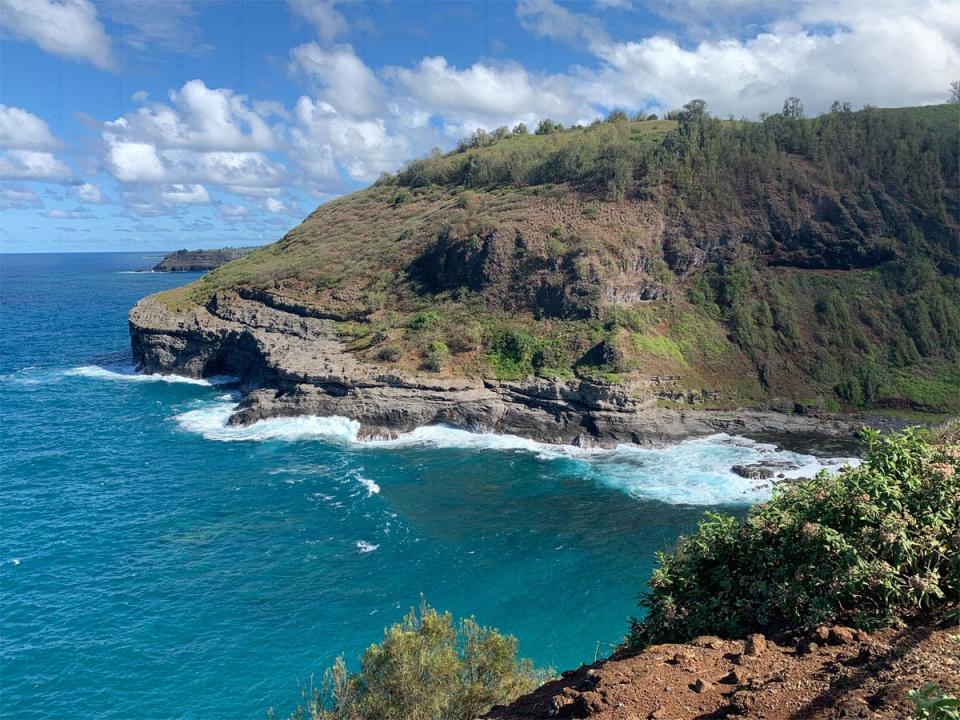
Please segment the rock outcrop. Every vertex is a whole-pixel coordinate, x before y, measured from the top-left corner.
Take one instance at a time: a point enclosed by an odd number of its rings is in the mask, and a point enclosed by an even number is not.
[[[799,432],[850,433],[850,422],[759,410],[715,411],[658,407],[656,385],[618,384],[589,380],[529,380],[516,382],[420,374],[406,374],[389,367],[363,363],[344,350],[331,319],[319,316],[288,298],[263,292],[245,297],[235,293],[218,293],[205,305],[175,311],[153,297],[141,300],[129,314],[133,354],[141,371],[180,374],[193,377],[227,374],[239,377],[246,394],[229,422],[244,424],[271,417],[303,415],[344,416],[359,421],[364,435],[387,436],[428,424],[447,423],[469,429],[511,434],[551,443],[610,446],[622,443],[665,445],[692,436],[724,432],[739,434]]]

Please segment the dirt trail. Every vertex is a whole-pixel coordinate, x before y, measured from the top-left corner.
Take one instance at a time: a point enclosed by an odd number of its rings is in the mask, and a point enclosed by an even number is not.
[[[598,720],[677,720],[742,717],[770,720],[803,720],[843,718],[878,718],[903,720],[910,717],[913,705],[906,697],[909,690],[931,683],[955,690],[960,689],[960,627],[942,624],[866,633],[841,627],[823,628],[797,643],[781,646],[757,634],[738,642],[703,636],[688,644],[654,646],[633,657],[620,656],[572,671],[506,707],[495,708],[487,717],[493,720],[531,720],[535,718],[587,718]]]

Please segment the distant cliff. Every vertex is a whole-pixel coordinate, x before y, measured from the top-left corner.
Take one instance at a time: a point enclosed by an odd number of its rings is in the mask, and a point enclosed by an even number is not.
[[[243,257],[256,248],[250,247],[228,248],[204,250],[188,250],[182,249],[166,255],[161,262],[154,266],[153,270],[157,272],[206,272],[217,268],[226,263]]]

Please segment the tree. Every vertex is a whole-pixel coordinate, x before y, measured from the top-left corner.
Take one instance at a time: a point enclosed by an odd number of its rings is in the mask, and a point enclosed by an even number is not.
[[[520,135],[525,135],[529,133],[528,128],[526,124],[520,121],[513,129],[513,134]]]
[[[960,80],[956,80],[951,83],[951,89],[949,101],[952,104],[960,104]]]
[[[454,625],[451,613],[441,613],[422,603],[419,613],[412,611],[399,623],[385,629],[383,642],[369,646],[362,656],[360,672],[349,673],[341,656],[325,674],[322,686],[306,692],[307,707],[298,707],[291,717],[295,720],[452,720],[470,720],[484,713],[495,704],[504,704],[533,689],[549,676],[534,670],[531,661],[517,658],[517,642],[514,637],[501,635],[497,630],[479,626],[471,617]]]
[[[549,135],[562,129],[562,124],[556,123],[549,119],[542,119],[539,123],[536,129],[536,135]]]
[[[799,119],[804,117],[804,107],[799,98],[795,96],[792,96],[787,98],[784,102],[782,113],[785,118]]]
[[[626,112],[618,109],[611,112],[607,117],[607,122],[612,123],[625,122],[629,122],[629,117]]]

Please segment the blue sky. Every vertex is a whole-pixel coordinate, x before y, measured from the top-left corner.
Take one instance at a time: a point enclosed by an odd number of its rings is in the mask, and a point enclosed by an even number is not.
[[[0,0],[0,246],[4,251],[123,250],[191,248],[267,242],[280,237],[318,204],[362,186],[435,147],[447,149],[471,130],[550,118],[569,124],[589,122],[615,108],[659,113],[701,96],[716,114],[752,117],[777,110],[786,96],[799,95],[811,114],[824,111],[835,98],[859,105],[904,106],[945,101],[950,81],[960,77],[960,2],[953,0],[784,1],[780,0],[601,0],[567,3],[545,0],[485,2],[338,2],[330,0],[186,1],[175,0]]]

